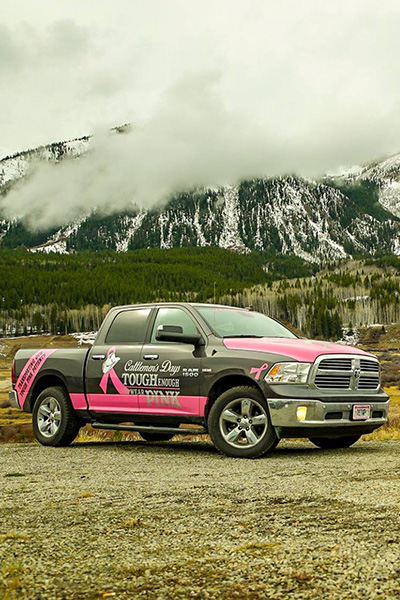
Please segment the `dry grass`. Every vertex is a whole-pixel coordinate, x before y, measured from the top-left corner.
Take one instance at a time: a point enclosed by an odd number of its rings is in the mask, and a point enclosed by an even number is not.
[[[93,493],[89,491],[85,491],[78,495],[79,500],[80,499],[91,498],[93,497]]]
[[[381,365],[382,385],[386,388],[394,388],[400,386],[400,356],[398,353],[390,352],[385,352],[381,354],[380,353],[379,357]]]
[[[388,420],[386,424],[370,434],[363,436],[363,441],[370,441],[374,440],[378,441],[393,440],[400,440],[400,391],[397,387],[391,386],[393,387],[385,388],[385,391],[390,395],[390,404]]]
[[[88,425],[81,429],[75,441],[77,443],[101,443],[109,441],[115,442],[128,441],[136,441],[142,438],[139,434],[135,432],[125,432],[108,430],[102,430],[94,429],[89,425]]]
[[[277,542],[248,542],[248,543],[241,545],[235,547],[232,551],[232,553],[239,552],[256,552],[260,550],[264,552],[273,549],[278,548],[282,545]]]
[[[361,327],[360,330],[361,337],[360,342],[365,350],[380,353],[382,352],[399,353],[400,347],[400,324],[392,324],[390,325],[385,325],[385,333],[382,332],[382,327]]]
[[[2,542],[12,540],[26,541],[30,539],[26,534],[22,534],[17,532],[18,531],[13,530],[6,533],[7,534],[0,535],[0,542]]]
[[[20,562],[16,562],[3,567],[0,576],[0,589],[3,593],[2,600],[19,600],[23,597],[26,597],[25,593],[26,591],[24,584],[22,581],[24,573],[24,569]]]
[[[125,529],[131,530],[141,526],[142,522],[140,518],[132,518],[127,520],[126,520],[121,523],[121,527]]]

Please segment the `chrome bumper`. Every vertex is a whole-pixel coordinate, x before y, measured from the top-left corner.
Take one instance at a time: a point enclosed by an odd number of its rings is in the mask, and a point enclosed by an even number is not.
[[[9,402],[13,408],[20,408],[17,394],[15,390],[10,390],[9,393]]]
[[[370,405],[371,409],[371,414],[376,411],[382,412],[382,416],[361,421],[356,421],[351,419],[352,411],[354,404],[361,404],[360,400],[356,402],[352,401],[330,403],[315,400],[297,399],[267,399],[271,421],[273,426],[279,428],[298,428],[301,437],[301,429],[308,429],[326,427],[326,430],[337,427],[355,427],[376,428],[382,425],[387,421],[387,417],[389,405],[389,400],[385,402],[373,402],[366,399],[361,403]],[[299,406],[307,406],[306,420],[298,421],[296,411]],[[341,418],[329,418],[328,413],[341,413]]]

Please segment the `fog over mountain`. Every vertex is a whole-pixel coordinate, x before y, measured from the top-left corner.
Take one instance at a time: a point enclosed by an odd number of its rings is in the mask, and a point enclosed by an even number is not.
[[[5,0],[3,8],[8,20],[0,25],[0,71],[8,92],[0,95],[0,144],[2,156],[57,140],[94,132],[91,150],[82,160],[33,165],[29,177],[12,189],[0,204],[6,219],[22,218],[33,230],[62,225],[97,207],[106,214],[135,207],[147,209],[166,202],[171,195],[199,186],[221,186],[256,177],[272,177],[291,173],[312,178],[343,167],[363,163],[400,149],[399,4],[395,0],[323,3],[313,0],[276,2],[256,0],[191,0],[103,1],[96,3],[52,3],[48,0],[39,0],[30,7],[20,0]],[[104,134],[115,123],[131,122],[134,126],[128,136]]]
[[[91,163],[93,138],[87,137],[75,140],[56,143],[0,160],[0,246],[11,248],[24,246],[33,251],[68,253],[89,249],[93,250],[112,249],[118,252],[150,247],[169,248],[184,246],[215,246],[243,252],[258,250],[270,253],[294,254],[310,262],[319,262],[363,254],[391,253],[400,254],[400,154],[349,169],[340,174],[314,180],[297,176],[262,177],[242,180],[234,185],[192,187],[187,191],[173,194],[166,201],[144,207],[124,203],[118,194],[114,205],[86,206],[77,194],[74,209],[75,218],[71,219],[71,205],[63,202],[63,196],[79,186],[70,174],[82,164],[82,173],[87,173]],[[21,198],[41,176],[44,184],[38,187],[38,204],[31,204],[24,218],[7,219],[2,208]],[[115,129],[108,135],[116,142],[134,134],[127,125]],[[45,211],[41,210],[40,192],[45,184],[53,200]],[[109,178],[108,171],[113,170],[116,156],[104,156],[105,183]],[[58,189],[55,175],[64,177],[63,185]],[[92,198],[94,203],[103,195],[98,187],[99,195]],[[47,226],[49,214],[54,216],[51,226]],[[97,187],[103,181],[100,177],[95,179]],[[111,199],[114,191],[111,187],[108,192]],[[41,228],[34,227],[34,222],[40,222]],[[116,189],[122,189],[115,180]]]

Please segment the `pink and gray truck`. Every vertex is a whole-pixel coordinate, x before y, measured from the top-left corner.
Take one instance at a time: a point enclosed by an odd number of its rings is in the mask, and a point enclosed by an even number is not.
[[[112,308],[106,317],[91,348],[19,350],[13,360],[11,405],[32,413],[34,433],[41,445],[62,446],[72,443],[82,426],[89,422],[94,428],[139,432],[146,441],[167,441],[177,434],[208,433],[216,447],[224,454],[235,457],[256,457],[273,450],[282,438],[308,438],[320,448],[348,448],[363,434],[371,432],[386,422],[389,401],[380,384],[380,366],[376,357],[357,348],[300,338],[276,320],[253,311],[226,306],[190,303],[157,303]]]

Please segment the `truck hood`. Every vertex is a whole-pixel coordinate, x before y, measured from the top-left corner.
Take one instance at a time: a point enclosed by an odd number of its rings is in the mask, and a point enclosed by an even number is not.
[[[359,348],[324,341],[288,338],[267,338],[234,338],[224,339],[223,342],[227,349],[234,350],[250,351],[282,355],[294,360],[304,362],[314,362],[319,355],[328,354],[357,354],[367,356],[372,356]]]

